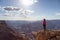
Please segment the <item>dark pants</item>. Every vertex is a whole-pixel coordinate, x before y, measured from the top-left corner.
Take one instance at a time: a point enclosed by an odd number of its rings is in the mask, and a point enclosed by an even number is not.
[[[44,30],[46,30],[46,25],[43,25]]]

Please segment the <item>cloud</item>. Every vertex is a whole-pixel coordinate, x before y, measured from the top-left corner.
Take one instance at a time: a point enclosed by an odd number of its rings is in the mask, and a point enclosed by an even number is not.
[[[14,16],[10,13],[5,13],[4,16]]]
[[[1,11],[1,6],[0,9]]]
[[[29,15],[35,12],[32,10],[24,10],[20,12],[24,15]]]
[[[7,6],[9,7],[0,7],[0,8],[2,11],[3,12],[0,11],[1,12],[0,15],[0,20],[36,20],[38,18],[32,17],[30,16],[35,12],[33,10],[25,9],[17,7]]]
[[[57,13],[59,14],[55,14],[58,16],[60,16],[60,13]]]
[[[4,10],[3,7],[0,6],[0,11],[3,11]]]
[[[36,0],[34,0],[34,2],[39,2]]]
[[[21,5],[30,6],[36,3],[37,2],[39,1],[36,0],[18,0],[23,4]]]
[[[32,10],[25,9],[17,7],[8,6],[6,7],[1,7],[0,9],[5,13],[0,14],[2,16],[8,16],[6,17],[10,16],[19,17],[24,17],[25,18],[29,16],[35,12]]]
[[[60,16],[60,12],[57,12],[56,15],[59,16]]]
[[[7,7],[2,8],[7,11],[19,11],[21,9],[17,7],[13,7],[9,6]]]

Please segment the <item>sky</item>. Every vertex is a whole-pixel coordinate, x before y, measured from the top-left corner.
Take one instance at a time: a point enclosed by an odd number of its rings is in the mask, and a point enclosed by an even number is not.
[[[45,19],[50,20],[56,20],[60,19],[60,0],[32,0],[26,1],[28,0],[0,0],[0,20],[41,20],[45,18]]]

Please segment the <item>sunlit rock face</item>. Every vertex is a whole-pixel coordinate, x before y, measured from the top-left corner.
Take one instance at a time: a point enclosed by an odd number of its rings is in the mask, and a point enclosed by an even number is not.
[[[60,31],[52,30],[46,30],[45,32],[42,30],[41,29],[38,33],[37,31],[36,40],[60,40]]]
[[[14,32],[10,30],[12,29],[9,29],[6,23],[4,22],[6,21],[0,21],[0,40],[15,40],[16,39],[15,36],[10,32]]]

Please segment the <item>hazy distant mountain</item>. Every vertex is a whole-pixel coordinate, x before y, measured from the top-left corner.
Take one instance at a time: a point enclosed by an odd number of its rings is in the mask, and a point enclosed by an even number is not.
[[[18,32],[29,32],[29,33],[33,31],[37,31],[43,29],[42,22],[43,21],[5,21],[5,26],[7,23],[7,27],[11,28],[12,29],[17,31]],[[53,30],[59,30],[60,28],[60,20],[47,20],[47,29],[51,30],[55,29]],[[0,22],[1,22],[1,21],[0,20]]]
[[[48,20],[47,23],[47,29],[51,29],[54,30],[52,29],[59,30],[60,28],[60,20]]]
[[[11,28],[16,28],[14,29],[18,30],[19,33],[19,31],[24,32],[22,31],[26,32],[37,31],[43,29],[42,22],[43,21],[6,21],[7,25]],[[51,30],[55,29],[56,30],[60,29],[60,20],[47,20],[47,29]]]
[[[0,38],[2,40],[6,39],[6,40],[15,40],[15,38],[16,36],[15,35],[17,35],[16,33],[21,33],[24,32],[28,34],[28,33],[31,33],[32,31],[38,31],[40,30],[43,29],[43,26],[42,26],[42,21],[12,21],[12,20],[11,21],[6,21],[6,20],[5,21],[3,20],[2,21],[0,20],[0,35],[1,37]],[[60,29],[60,20],[47,20],[47,28],[48,30],[59,30]],[[32,38],[32,34],[30,34]],[[18,34],[19,36],[20,34]],[[14,34],[15,34],[15,35]],[[20,37],[19,38],[20,38]],[[11,39],[10,39],[11,38]]]

